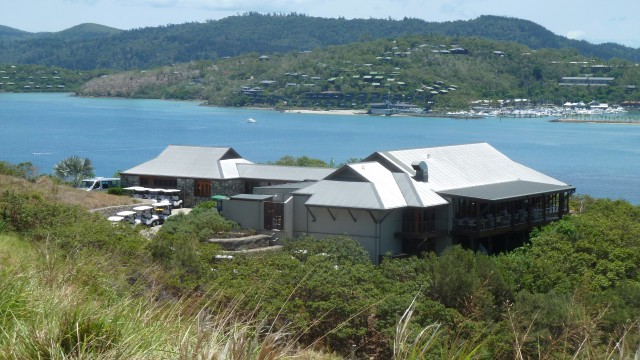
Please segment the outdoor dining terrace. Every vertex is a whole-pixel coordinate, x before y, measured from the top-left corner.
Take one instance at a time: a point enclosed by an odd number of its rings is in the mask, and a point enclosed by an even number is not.
[[[549,223],[560,219],[563,215],[568,213],[568,202],[563,194],[553,194],[530,198],[498,202],[482,201],[470,199],[455,199],[454,217],[452,223],[452,232],[457,234],[478,237],[492,236],[507,232],[524,230]]]
[[[521,209],[513,213],[504,212],[500,214],[488,214],[481,217],[472,217],[456,218],[454,221],[454,230],[462,230],[485,231],[503,228],[507,228],[524,224],[530,224],[543,223],[560,219],[557,207],[549,207],[544,209],[533,209],[531,212]]]

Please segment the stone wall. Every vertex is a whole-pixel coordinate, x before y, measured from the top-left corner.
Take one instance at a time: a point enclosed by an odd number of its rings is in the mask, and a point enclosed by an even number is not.
[[[121,177],[121,187],[125,188],[128,187],[136,186],[140,186],[140,177],[136,175],[127,175],[121,174],[120,179]]]
[[[230,251],[238,251],[269,247],[272,245],[270,241],[272,236],[266,235],[253,235],[251,236],[236,238],[213,239],[208,240],[208,242],[219,245],[223,250]]]
[[[212,181],[212,195],[220,195],[231,196],[239,194],[244,193],[245,181],[240,179],[235,179],[231,180],[216,180]]]
[[[95,209],[91,209],[90,212],[93,212],[98,213],[106,217],[112,216],[117,214],[119,212],[127,210],[131,210],[134,206],[139,206],[139,204],[131,204],[127,205],[121,205]]]
[[[212,200],[208,197],[200,197],[195,195],[195,180],[190,178],[177,178],[177,189],[181,190],[181,197],[183,200],[184,207],[193,207],[199,203]],[[244,193],[245,187],[245,181],[240,179],[234,179],[232,180],[211,180],[211,195],[223,195],[230,196]],[[136,175],[121,175],[121,181],[122,187],[140,186],[140,177]]]

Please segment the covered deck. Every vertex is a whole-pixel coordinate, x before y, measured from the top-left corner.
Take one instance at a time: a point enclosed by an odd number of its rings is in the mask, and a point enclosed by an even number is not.
[[[434,240],[440,237],[448,236],[448,223],[446,215],[448,207],[447,205],[426,208],[410,207],[403,209],[402,218],[402,231],[395,233],[395,237],[402,241],[403,254],[417,254],[426,251],[436,251]]]
[[[474,239],[494,237],[514,232],[530,231],[533,227],[541,226],[560,219],[569,212],[569,198],[576,188],[571,186],[531,182],[518,180],[509,182],[450,190],[439,192],[442,196],[451,197],[453,218],[452,227],[452,235]]]

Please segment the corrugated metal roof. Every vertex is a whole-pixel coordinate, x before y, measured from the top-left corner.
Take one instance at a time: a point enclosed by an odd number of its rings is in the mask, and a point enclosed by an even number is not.
[[[426,207],[449,204],[446,200],[432,190],[428,183],[420,182],[413,180],[408,174],[402,173],[393,173],[394,176],[398,185],[404,196],[407,206],[416,207]]]
[[[389,171],[380,164],[375,162],[358,163],[346,165],[373,185],[375,188],[376,193],[379,198],[383,208],[394,208],[406,206],[406,202],[402,193],[391,172]]]
[[[268,190],[271,189],[275,190],[276,189],[292,190],[297,189],[301,189],[309,186],[315,183],[315,181],[302,181],[304,182],[287,183],[268,186],[256,187],[253,188],[254,192],[257,190],[262,189]]]
[[[557,193],[576,190],[573,186],[548,184],[517,180],[509,182],[477,186],[451,190],[440,192],[440,194],[461,197],[494,201],[498,201],[507,199],[524,198],[532,195]]]
[[[425,207],[447,204],[447,201],[431,190],[428,184],[416,182],[406,174],[392,173],[377,162],[366,162],[346,165],[338,170],[334,176],[294,192],[294,194],[307,194],[311,196],[305,204],[309,206],[315,206],[353,208],[377,210],[384,210],[410,206]]]
[[[309,180],[319,180],[326,177],[336,170],[332,168],[307,167],[289,166],[267,165],[247,163],[249,164],[239,164],[237,168],[239,177],[247,179],[253,179],[257,180],[264,179],[286,181],[295,182]]]
[[[439,191],[500,183],[519,180],[558,185],[568,185],[560,181],[518,163],[513,161],[486,143],[473,144],[379,152],[380,156],[390,161],[408,174],[414,176],[415,172],[411,166],[412,162],[425,161],[428,166],[428,183],[434,191]]]
[[[376,193],[373,185],[368,182],[347,182],[339,181],[323,180],[306,188],[293,192],[296,194],[312,194],[305,204],[309,206],[334,207],[343,208],[366,209],[385,209],[385,208]]]
[[[238,177],[236,166],[238,164],[245,164],[250,162],[240,157],[232,148],[226,147],[212,147],[184,146],[170,145],[161,153],[155,158],[123,172],[125,174],[159,176],[182,178],[223,179]]]

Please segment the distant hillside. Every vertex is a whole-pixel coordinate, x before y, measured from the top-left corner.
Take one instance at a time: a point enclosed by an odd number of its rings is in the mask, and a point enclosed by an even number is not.
[[[20,39],[25,39],[29,38],[33,36],[33,34],[28,32],[16,29],[6,26],[0,25],[0,40],[4,41],[8,41]]]
[[[90,23],[84,23],[56,33],[51,33],[52,36],[58,37],[63,39],[72,41],[93,40],[112,35],[122,32],[123,30],[118,29],[102,25]]]
[[[210,105],[239,106],[261,106],[281,108],[366,108],[371,104],[385,101],[414,103],[422,107],[440,110],[453,109],[467,109],[470,103],[477,100],[524,99],[535,104],[597,101],[611,103],[639,100],[640,68],[627,61],[617,60],[609,62],[581,55],[574,49],[550,49],[534,50],[517,43],[469,37],[450,37],[435,35],[409,36],[365,41],[308,51],[295,51],[265,55],[254,53],[211,61],[193,61],[141,71],[130,71],[105,75],[91,80],[77,91],[82,95],[206,100]],[[590,76],[612,78],[604,86],[573,86],[562,81],[563,77],[586,77]]]
[[[482,37],[495,40],[519,42],[533,49],[550,48],[576,48],[582,55],[610,59],[616,57],[632,61],[640,61],[640,50],[614,44],[595,45],[582,41],[571,40],[557,35],[530,21],[494,16],[482,16],[474,20],[437,23],[409,18],[401,20],[377,19],[334,19],[311,17],[299,14],[279,15],[262,15],[255,12],[204,23],[189,23],[122,31],[96,31],[91,29],[97,26],[85,24],[81,29],[74,28],[33,39],[19,40],[0,34],[0,63],[15,63],[38,64],[79,69],[111,68],[118,69],[140,69],[195,60],[211,60],[254,52],[259,53],[280,53],[295,50],[309,50],[332,45],[349,44],[357,41],[396,37],[415,34],[433,34],[466,37]],[[76,35],[77,31],[85,36]]]
[[[0,25],[0,41],[1,43],[38,39],[52,39],[50,38],[61,39],[67,41],[82,41],[87,40],[92,41],[99,38],[116,34],[124,30],[114,28],[98,24],[88,23],[84,23],[59,32],[42,32],[32,33],[5,26]],[[9,52],[12,47],[13,46],[9,46]]]

